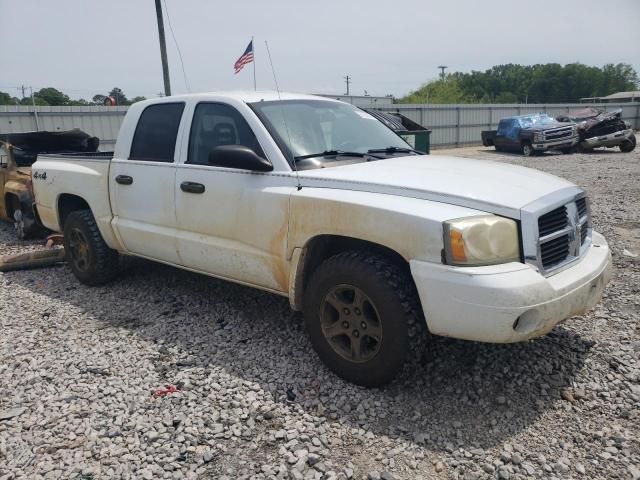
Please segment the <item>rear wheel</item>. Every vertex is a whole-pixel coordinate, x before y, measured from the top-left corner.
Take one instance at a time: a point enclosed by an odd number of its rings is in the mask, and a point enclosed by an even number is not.
[[[335,373],[348,381],[368,387],[379,386],[390,382],[402,368],[409,349],[409,331],[421,317],[412,280],[393,262],[383,255],[361,251],[354,251],[339,254],[326,260],[313,274],[306,289],[304,305],[305,323],[313,346],[324,363]]]
[[[103,284],[116,277],[118,269],[118,253],[107,246],[99,231],[94,218],[90,210],[73,211],[67,218],[64,227],[64,244],[68,263],[75,276],[84,284],[93,286]]]
[[[636,146],[636,139],[634,134],[630,138],[621,143],[619,147],[621,151],[622,152],[626,153],[630,152],[634,150]]]

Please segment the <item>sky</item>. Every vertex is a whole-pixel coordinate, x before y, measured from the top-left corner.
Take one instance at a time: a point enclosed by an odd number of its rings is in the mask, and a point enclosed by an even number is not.
[[[235,76],[232,66],[254,36],[258,89],[274,89],[274,83],[265,45],[268,41],[279,85],[282,91],[345,94],[345,75],[352,77],[350,92],[354,95],[403,95],[438,76],[438,65],[448,65],[448,72],[482,70],[504,63],[532,64],[554,62],[562,64],[578,62],[596,66],[620,62],[629,63],[640,73],[640,0],[538,0],[527,2],[515,0],[406,0],[399,2],[376,0],[234,0],[163,0],[170,73],[173,94],[188,92],[174,39],[169,28],[169,20],[182,54],[190,92],[253,88],[252,64]],[[0,0],[0,90],[17,96],[19,85],[59,88],[73,98],[86,98],[119,86],[129,98],[140,95],[151,97],[163,91],[162,72],[154,0]]]

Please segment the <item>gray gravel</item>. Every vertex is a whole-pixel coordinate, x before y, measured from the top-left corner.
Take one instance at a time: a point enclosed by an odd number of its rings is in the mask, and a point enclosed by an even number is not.
[[[125,259],[125,270],[117,282],[97,289],[79,285],[66,266],[43,270],[0,273],[0,479],[204,478],[359,479],[411,479],[640,478],[640,259],[640,191],[640,153],[607,152],[567,156],[549,154],[531,159],[468,147],[451,153],[532,166],[567,178],[587,188],[591,198],[595,227],[606,235],[612,247],[616,272],[602,303],[585,316],[573,318],[543,338],[522,344],[490,345],[444,339],[434,340],[421,364],[410,364],[398,381],[383,389],[368,390],[346,383],[327,371],[314,355],[302,327],[300,315],[290,312],[287,299],[137,259]],[[18,249],[10,225],[0,225],[0,255]],[[153,393],[165,385],[176,385],[179,391],[162,396]]]

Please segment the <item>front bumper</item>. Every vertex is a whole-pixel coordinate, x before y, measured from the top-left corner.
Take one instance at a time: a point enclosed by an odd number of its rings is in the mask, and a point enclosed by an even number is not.
[[[629,138],[633,135],[633,129],[626,129],[620,131],[605,135],[588,138],[581,142],[581,147],[589,149],[600,147],[612,147],[617,146]]]
[[[478,267],[455,267],[418,261],[410,261],[412,275],[417,287],[429,330],[433,334],[469,340],[496,343],[518,342],[543,335],[564,319],[584,313],[599,301],[612,273],[610,250],[603,236],[593,231],[591,248],[579,262],[556,274],[548,277],[541,276],[532,266],[515,262],[501,265]]]
[[[573,136],[575,137],[566,138],[557,141],[541,142],[536,142],[532,143],[533,149],[537,151],[542,151],[553,150],[557,149],[570,148],[574,146],[579,142],[579,136]]]

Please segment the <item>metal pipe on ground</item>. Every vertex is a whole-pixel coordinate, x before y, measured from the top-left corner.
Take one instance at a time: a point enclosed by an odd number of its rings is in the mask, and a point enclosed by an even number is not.
[[[65,252],[63,248],[41,250],[25,253],[0,256],[0,272],[39,268],[53,266],[64,261],[65,257]]]

